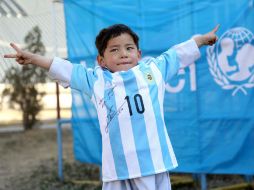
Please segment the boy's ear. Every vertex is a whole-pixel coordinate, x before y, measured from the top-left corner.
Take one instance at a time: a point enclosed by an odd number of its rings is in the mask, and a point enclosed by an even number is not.
[[[142,55],[142,54],[141,50],[138,50],[138,58],[141,59]]]
[[[97,60],[98,64],[102,67],[103,67],[107,66],[105,65],[103,56],[99,55],[97,55]]]

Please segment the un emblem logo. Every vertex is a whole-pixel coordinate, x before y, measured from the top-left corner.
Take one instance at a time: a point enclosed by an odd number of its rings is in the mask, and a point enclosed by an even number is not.
[[[241,92],[247,95],[247,88],[254,88],[254,35],[246,28],[239,27],[237,28],[233,28],[225,32],[218,41],[215,45],[207,48],[207,59],[209,67],[209,70],[214,79],[215,82],[222,87],[222,89],[228,90],[232,90],[233,97],[236,93]]]

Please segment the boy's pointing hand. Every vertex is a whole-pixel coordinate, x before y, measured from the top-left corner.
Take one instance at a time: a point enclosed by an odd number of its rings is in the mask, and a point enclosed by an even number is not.
[[[213,45],[218,39],[217,35],[216,34],[217,30],[218,32],[219,26],[218,24],[213,30],[204,35],[205,38],[204,41],[205,44],[203,45]]]
[[[31,64],[31,58],[32,54],[28,52],[21,50],[18,46],[13,43],[10,43],[10,45],[16,52],[16,54],[8,54],[4,55],[4,58],[12,58],[16,60],[19,64],[24,65]]]
[[[209,32],[203,35],[198,36],[194,37],[194,39],[196,42],[199,48],[200,47],[204,45],[210,45],[210,46],[214,44],[215,44],[215,43],[218,39],[217,35],[216,34],[216,33],[218,30],[220,26],[221,25],[217,25],[216,27]]]

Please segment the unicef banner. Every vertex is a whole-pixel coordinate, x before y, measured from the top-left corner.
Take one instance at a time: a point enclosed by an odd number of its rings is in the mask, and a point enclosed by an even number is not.
[[[128,25],[140,36],[140,47],[144,58],[148,56],[157,56],[172,46],[188,39],[194,35],[208,32],[217,24],[221,25],[218,32],[219,40],[215,46],[201,48],[202,56],[197,62],[179,73],[174,79],[166,84],[165,107],[165,119],[168,127],[168,131],[179,163],[178,172],[226,173],[245,174],[254,174],[254,34],[254,0],[220,0],[214,1],[202,0],[183,1],[173,0],[169,1],[161,0],[154,1],[150,0],[131,1],[121,0],[96,1],[92,0],[64,0],[67,37],[68,59],[75,64],[84,64],[88,67],[94,67],[97,53],[94,43],[96,35],[103,28],[116,23],[123,23]],[[75,155],[78,160],[101,164],[101,139],[95,110],[88,98],[73,91],[73,102],[72,111],[73,115],[74,149]]]

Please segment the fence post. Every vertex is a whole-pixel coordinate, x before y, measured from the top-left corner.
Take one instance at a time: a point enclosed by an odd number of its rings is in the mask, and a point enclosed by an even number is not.
[[[252,175],[245,175],[245,180],[247,183],[251,183],[253,179],[254,179]]]
[[[61,120],[60,118],[57,122],[57,136],[58,152],[58,176],[61,182],[62,181],[64,180],[63,171],[63,165],[62,150],[62,131],[61,124]]]
[[[207,183],[206,178],[206,174],[202,173],[200,177],[201,179],[201,190],[207,190]]]

